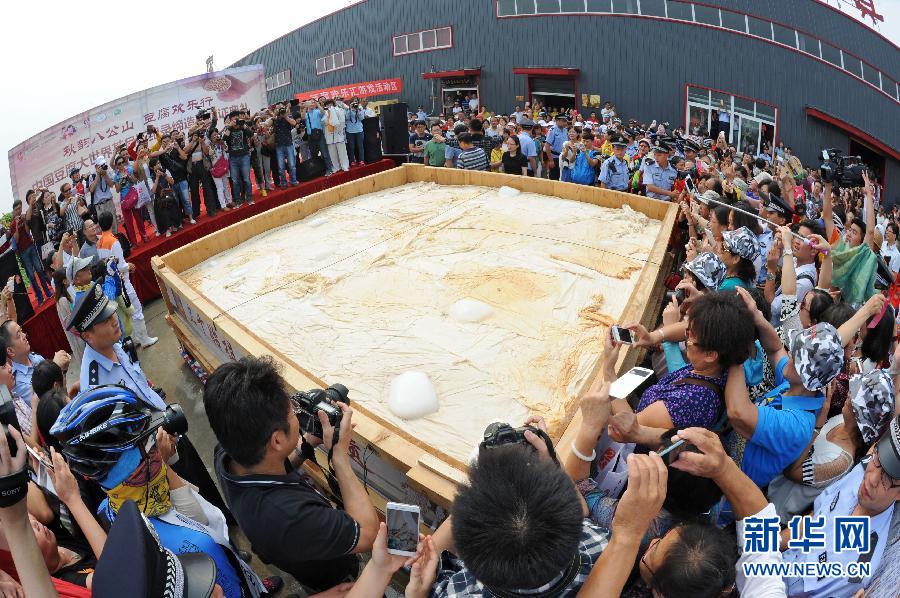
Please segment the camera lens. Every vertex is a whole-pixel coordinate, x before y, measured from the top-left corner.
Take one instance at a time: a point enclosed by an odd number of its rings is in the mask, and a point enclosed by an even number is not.
[[[162,427],[167,433],[174,435],[182,435],[187,433],[188,429],[188,423],[180,404],[172,404],[167,406]]]

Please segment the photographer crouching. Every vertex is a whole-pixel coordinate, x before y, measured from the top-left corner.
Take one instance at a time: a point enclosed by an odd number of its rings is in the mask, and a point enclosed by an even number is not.
[[[205,387],[203,397],[207,417],[219,443],[215,453],[215,470],[228,506],[259,557],[294,576],[300,583],[320,591],[357,577],[359,569],[358,553],[370,551],[379,528],[378,516],[362,484],[352,470],[349,453],[352,430],[352,410],[346,405],[346,388],[332,387],[327,394],[342,395],[344,400],[322,405],[332,411],[331,418],[320,410],[316,413],[322,432],[321,437],[302,433],[298,417],[307,416],[297,404],[315,395],[306,392],[293,400],[272,358],[245,358],[221,366],[212,373]],[[345,509],[337,510],[299,468],[312,447],[322,445],[332,453],[332,466]]]

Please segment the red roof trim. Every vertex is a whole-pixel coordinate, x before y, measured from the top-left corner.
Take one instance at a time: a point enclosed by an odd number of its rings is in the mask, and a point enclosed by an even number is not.
[[[815,108],[807,107],[805,111],[807,115],[832,125],[842,130],[848,134],[856,137],[895,160],[900,161],[900,153],[886,144],[867,133],[848,123]]]
[[[465,69],[422,73],[422,79],[439,79],[472,76],[480,76],[481,68],[474,68],[472,69]]]
[[[580,68],[564,67],[538,67],[534,68],[528,67],[526,68],[513,68],[513,74],[521,75],[544,76],[577,77],[580,75]]]

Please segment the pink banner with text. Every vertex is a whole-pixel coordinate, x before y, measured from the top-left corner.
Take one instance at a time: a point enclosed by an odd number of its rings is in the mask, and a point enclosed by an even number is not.
[[[8,155],[14,198],[23,199],[27,189],[47,188],[58,192],[58,187],[68,178],[71,168],[91,169],[97,156],[111,157],[117,147],[128,144],[151,123],[162,133],[187,129],[194,125],[196,113],[214,105],[222,116],[240,107],[254,112],[267,105],[264,68],[260,64],[198,75],[134,93],[76,115],[28,139],[10,150]]]

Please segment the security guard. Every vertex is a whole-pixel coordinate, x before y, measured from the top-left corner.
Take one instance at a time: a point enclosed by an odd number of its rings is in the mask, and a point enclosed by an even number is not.
[[[700,150],[700,146],[694,141],[690,139],[684,139],[683,144],[683,156],[685,160],[696,164],[698,154]]]
[[[80,296],[73,307],[67,329],[74,329],[80,333],[86,344],[83,355],[80,379],[80,387],[82,391],[101,385],[110,384],[121,385],[129,388],[150,405],[161,410],[166,409],[166,403],[157,391],[153,389],[142,370],[136,357],[132,357],[119,342],[122,336],[114,302],[110,302],[99,283],[95,281]],[[198,487],[200,495],[224,512],[229,522],[233,522],[233,518],[203,462],[186,434],[178,438],[177,447],[178,460],[170,465],[183,478]]]
[[[646,197],[668,201],[672,201],[678,194],[672,190],[678,172],[669,164],[669,157],[670,147],[659,138],[653,148],[653,157],[655,162],[646,166],[644,170],[643,183],[646,187]]]
[[[839,563],[844,564],[869,562],[872,575],[879,570],[886,548],[891,541],[891,521],[900,497],[900,416],[892,420],[888,428],[864,460],[842,478],[829,486],[816,498],[812,514],[814,519],[822,518],[826,520],[824,548],[814,548],[805,554],[799,547],[784,551],[784,561],[804,563],[815,562],[826,564]],[[868,587],[872,577],[813,577],[785,578],[788,596],[852,596],[860,589]],[[869,518],[868,539],[868,551],[838,550],[833,525],[834,517],[860,516]]]
[[[559,158],[564,144],[568,139],[568,121],[564,114],[560,114],[556,116],[556,125],[550,129],[543,147],[550,179],[555,180],[560,180],[560,169]]]
[[[162,398],[150,385],[140,367],[139,363],[124,350],[120,341],[122,336],[116,312],[116,305],[109,300],[98,282],[93,282],[79,298],[73,308],[68,328],[73,328],[80,333],[86,344],[81,365],[80,384],[82,390],[106,384],[115,384],[128,387],[150,405],[164,411],[166,405]]]
[[[625,157],[625,153],[627,145],[627,141],[622,135],[614,134],[610,140],[613,147],[614,155],[606,159],[602,164],[599,180],[602,188],[620,191],[627,191],[630,178],[628,162]]]

